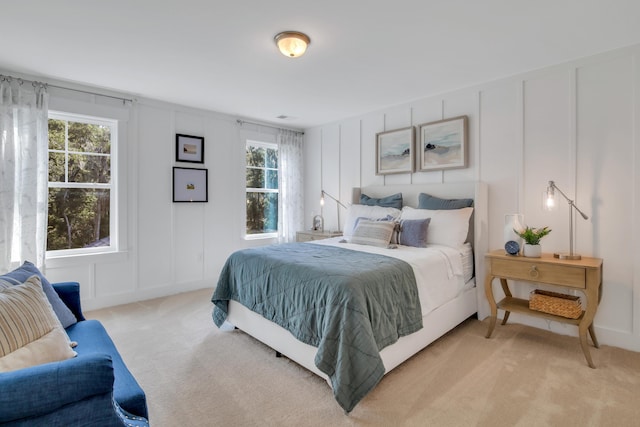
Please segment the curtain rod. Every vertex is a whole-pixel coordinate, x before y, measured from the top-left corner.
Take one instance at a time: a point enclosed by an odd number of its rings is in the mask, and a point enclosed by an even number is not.
[[[123,104],[127,102],[127,101],[133,103],[133,99],[126,98],[115,96],[89,91],[60,86],[48,83],[44,83],[12,76],[4,75],[0,74],[0,80],[9,80],[14,79],[21,83],[24,82],[28,82],[34,84],[44,84],[45,88],[50,87],[59,89],[73,91],[93,95],[100,96],[123,101]]]
[[[280,130],[287,130],[298,133],[304,135],[304,131],[302,131],[295,129],[285,128],[273,125],[266,124],[255,122],[237,119],[237,123],[242,126],[244,123],[250,124],[272,128]]]

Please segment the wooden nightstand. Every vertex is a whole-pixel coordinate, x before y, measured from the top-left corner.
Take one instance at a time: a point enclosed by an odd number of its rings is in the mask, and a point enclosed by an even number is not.
[[[511,312],[523,313],[555,321],[577,325],[579,330],[579,336],[582,349],[589,366],[595,368],[589,351],[587,333],[591,336],[594,345],[597,349],[599,345],[593,327],[593,320],[602,295],[602,259],[584,257],[580,260],[562,260],[554,258],[552,254],[543,254],[541,258],[530,258],[505,254],[504,250],[496,250],[485,255],[488,261],[488,271],[485,282],[485,292],[491,308],[491,316],[486,338],[490,338],[495,327],[498,308],[506,311],[502,323],[506,324]],[[572,319],[529,309],[528,300],[513,297],[506,279],[546,284],[559,287],[577,289],[584,293],[585,297],[583,311],[579,318]],[[496,303],[493,292],[492,283],[494,278],[499,278],[505,297],[500,301]]]
[[[336,231],[326,231],[322,232],[309,230],[310,231],[300,231],[296,232],[296,242],[306,242],[310,241],[326,239],[328,238],[342,236],[342,232]]]

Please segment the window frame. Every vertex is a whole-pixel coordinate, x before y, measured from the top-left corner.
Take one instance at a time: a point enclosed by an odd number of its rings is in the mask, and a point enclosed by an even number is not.
[[[278,237],[280,232],[280,175],[280,155],[278,143],[272,142],[261,141],[251,138],[246,138],[244,148],[244,164],[245,168],[244,181],[245,194],[244,199],[244,213],[245,220],[243,226],[243,234],[245,240],[272,239]],[[266,233],[247,234],[247,221],[246,214],[247,194],[249,193],[263,193],[265,194],[272,193],[278,194],[278,217],[276,223],[276,232]],[[278,153],[278,167],[276,168],[260,167],[250,167],[254,169],[260,169],[265,171],[270,170],[276,170],[278,174],[278,189],[258,188],[253,188],[247,187],[246,178],[246,174],[248,167],[246,157],[246,151],[249,146],[268,149],[275,149]]]
[[[119,120],[112,118],[101,117],[55,110],[49,110],[47,119],[62,120],[67,122],[72,122],[105,126],[110,127],[110,183],[51,182],[47,173],[47,195],[50,188],[108,189],[110,202],[109,209],[109,234],[110,242],[109,246],[51,250],[46,250],[46,259],[77,256],[96,255],[118,252],[119,248],[118,207],[118,154]],[[70,151],[68,145],[68,135],[65,135],[65,150],[50,149],[47,145],[47,163],[50,152],[65,153],[65,181],[68,180],[68,155],[75,154],[87,154],[87,152]],[[93,155],[105,155],[100,153],[89,153]],[[49,205],[47,200],[47,217]]]

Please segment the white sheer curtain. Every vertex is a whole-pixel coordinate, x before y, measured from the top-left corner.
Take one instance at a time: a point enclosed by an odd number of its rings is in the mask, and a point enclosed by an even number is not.
[[[42,269],[44,265],[46,247],[48,160],[48,94],[44,85],[36,82],[32,83],[0,75],[0,273],[7,272],[27,259]]]
[[[279,178],[280,182],[279,209],[280,213],[279,234],[279,241],[282,243],[295,241],[296,231],[302,230],[304,223],[303,219],[304,211],[304,200],[302,192],[303,186],[303,138],[301,133],[287,130],[279,130],[277,137],[279,156]]]

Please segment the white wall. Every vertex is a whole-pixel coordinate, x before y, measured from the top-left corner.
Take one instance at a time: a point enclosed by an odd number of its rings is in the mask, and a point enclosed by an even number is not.
[[[489,184],[490,248],[501,248],[505,213],[523,212],[527,225],[548,226],[554,231],[542,241],[545,252],[567,251],[569,243],[568,223],[569,207],[561,202],[558,212],[542,212],[542,195],[549,180],[554,180],[590,217],[588,222],[576,217],[577,238],[575,252],[604,259],[604,284],[602,301],[595,319],[596,332],[601,343],[640,351],[640,253],[635,246],[640,237],[640,228],[634,220],[640,215],[640,45],[425,99],[307,130],[305,137],[306,173],[305,177],[306,203],[305,225],[310,228],[312,215],[319,210],[318,194],[322,188],[340,197],[343,202],[350,202],[352,187],[363,185],[481,180]],[[433,121],[459,115],[469,116],[469,167],[465,169],[382,176],[375,176],[375,133]],[[575,327],[513,314],[512,320],[576,336]],[[325,210],[325,228],[337,228],[335,209],[329,203]],[[521,283],[516,293],[525,296],[534,286]]]
[[[87,310],[179,293],[190,290],[214,287],[223,264],[230,253],[242,248],[273,243],[273,239],[245,241],[242,233],[244,229],[244,197],[245,187],[244,154],[246,137],[267,141],[275,140],[273,129],[249,124],[239,125],[235,117],[146,99],[138,99],[131,103],[59,89],[50,88],[50,109],[119,118],[119,158],[121,249],[119,253],[50,259],[46,263],[46,275],[52,281],[80,281],[83,309]],[[208,168],[209,177],[208,203],[172,203],[172,166]],[[205,136],[205,165],[175,162],[175,133]]]
[[[548,180],[554,180],[591,218],[587,221],[577,218],[577,253],[604,258],[604,294],[594,325],[601,342],[640,351],[640,254],[633,243],[640,240],[640,228],[633,219],[640,213],[640,77],[640,45],[417,101],[305,130],[305,227],[310,228],[312,215],[320,213],[319,198],[321,188],[345,202],[351,200],[351,188],[360,185],[480,180],[489,184],[490,248],[501,248],[504,213],[521,212],[530,226],[549,225],[554,231],[543,240],[545,251],[564,251],[568,245],[568,208],[563,205],[557,213],[542,212],[540,200]],[[81,282],[82,301],[86,310],[213,286],[228,254],[237,249],[270,242],[242,240],[244,181],[243,161],[244,141],[235,117],[144,99],[123,106],[120,101],[50,88],[52,109],[78,108],[86,114],[117,116],[121,119],[120,176],[122,186],[121,215],[123,250],[119,254],[48,260],[46,274],[52,281],[73,280]],[[460,115],[469,116],[469,167],[461,170],[381,176],[375,176],[375,133]],[[209,170],[209,204],[176,204],[171,202],[171,169],[175,164],[175,132],[205,136],[205,165]],[[568,334],[576,334],[571,326],[544,322],[513,314],[511,319]],[[336,205],[328,198],[324,211],[326,228],[337,228]],[[254,127],[247,131],[268,132],[265,128]],[[525,284],[518,292],[525,296],[529,288]]]

